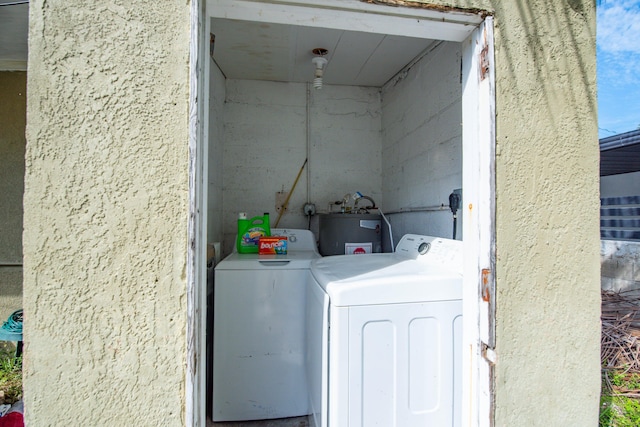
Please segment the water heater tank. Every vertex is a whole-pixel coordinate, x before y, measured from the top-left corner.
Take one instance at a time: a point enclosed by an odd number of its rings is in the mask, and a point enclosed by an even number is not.
[[[319,251],[322,256],[365,253],[377,253],[382,252],[381,237],[381,216],[378,214],[361,214],[339,213],[333,213],[329,214],[319,214]]]

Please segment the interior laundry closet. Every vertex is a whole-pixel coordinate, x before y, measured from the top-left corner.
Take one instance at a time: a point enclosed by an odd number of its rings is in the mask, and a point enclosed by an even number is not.
[[[218,261],[232,252],[236,239],[238,212],[248,212],[249,216],[270,212],[273,227],[312,230],[317,240],[319,233],[318,215],[331,213],[347,196],[359,193],[373,200],[391,225],[382,224],[382,248],[390,252],[407,233],[452,238],[453,215],[449,207],[449,195],[464,190],[463,106],[465,79],[463,60],[474,31],[482,21],[481,15],[454,13],[455,18],[439,26],[442,13],[424,9],[398,8],[354,2],[362,11],[342,10],[341,2],[327,1],[334,8],[319,8],[299,2],[288,4],[218,0],[209,0],[206,6],[207,59],[205,67],[207,112],[203,130],[208,152],[207,209],[207,241],[219,243]],[[459,224],[454,238],[461,240],[467,234],[467,218]],[[323,57],[321,81],[317,81],[318,57]],[[289,198],[286,210],[280,215],[284,198]],[[345,201],[353,207],[354,199]]]
[[[209,156],[209,241],[222,241],[222,252],[228,255],[234,242],[238,212],[260,213],[269,211],[274,221],[278,214],[278,192],[289,192],[301,166],[308,160],[279,225],[292,228],[310,228],[317,233],[317,217],[306,217],[302,206],[313,202],[317,213],[328,213],[334,203],[357,191],[371,197],[392,222],[395,245],[404,233],[414,232],[451,238],[452,215],[447,206],[450,193],[462,187],[462,117],[461,46],[458,42],[323,28],[211,18],[212,57],[210,61]],[[313,48],[327,48],[322,88],[316,90],[311,83],[314,78]]]

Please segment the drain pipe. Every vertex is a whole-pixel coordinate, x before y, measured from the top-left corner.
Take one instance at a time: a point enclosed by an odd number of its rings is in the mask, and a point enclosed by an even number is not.
[[[310,171],[311,167],[310,154],[310,141],[311,137],[310,124],[310,112],[311,92],[310,88],[311,84],[307,82],[306,93],[306,158],[308,162],[306,174],[307,178],[307,189],[306,193],[307,197],[306,202],[310,204]]]
[[[303,211],[307,217],[307,229],[311,231],[311,217],[316,213],[315,205],[311,201],[310,193],[311,189],[311,158],[310,154],[311,134],[310,106],[311,100],[311,83],[307,83],[306,88],[306,157],[307,161],[306,178],[306,202],[303,208]]]
[[[311,175],[310,138],[311,140],[310,120],[311,84],[307,82],[306,89],[306,157],[308,164],[307,163],[306,178],[307,189],[306,193],[307,197],[305,208],[305,213],[307,213],[307,229],[310,230],[311,228],[311,211],[309,207],[310,205],[310,192],[311,186],[310,181]]]

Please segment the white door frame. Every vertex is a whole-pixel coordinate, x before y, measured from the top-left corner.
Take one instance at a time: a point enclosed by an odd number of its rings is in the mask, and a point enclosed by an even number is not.
[[[207,71],[203,66],[203,59],[207,58],[204,50],[207,45],[204,41],[205,29],[202,21],[206,15],[204,11],[204,0],[191,0],[190,43],[190,55],[189,59],[190,77],[189,110],[189,204],[187,270],[187,305],[186,348],[187,352],[185,382],[185,425],[189,427],[206,427],[206,333],[207,233],[207,225],[208,143],[208,123],[203,120],[206,116],[205,111],[208,87]]]
[[[463,44],[463,202],[461,212],[465,226],[464,232],[463,325],[463,405],[463,426],[488,427],[493,425],[493,366],[495,362],[495,284],[494,278],[495,262],[495,93],[493,34],[493,17],[488,17]]]
[[[206,235],[208,119],[205,109],[209,104],[209,64],[206,50],[211,17],[298,25],[427,38],[461,42],[463,47],[463,207],[465,264],[464,268],[463,323],[463,426],[488,427],[493,424],[492,365],[495,360],[494,349],[493,317],[495,288],[493,278],[495,255],[495,94],[493,48],[493,19],[476,14],[438,11],[420,8],[386,7],[360,1],[326,0],[321,3],[311,0],[193,0],[191,28],[190,161],[190,204],[187,282],[187,323],[186,425],[204,427],[206,423],[205,407],[206,391],[205,347],[206,299]]]

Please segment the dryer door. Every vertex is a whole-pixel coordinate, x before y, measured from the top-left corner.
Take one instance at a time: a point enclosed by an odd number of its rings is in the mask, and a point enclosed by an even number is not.
[[[330,400],[330,410],[345,414],[345,409],[337,407],[348,403],[348,425],[353,427],[375,425],[411,427],[428,426],[460,426],[460,417],[453,414],[460,413],[461,389],[460,371],[462,367],[460,355],[461,331],[460,325],[462,305],[460,301],[439,301],[433,302],[350,307],[348,316],[349,332],[348,357],[341,357],[337,359],[349,362],[349,375],[345,377],[331,377],[329,381],[348,382],[348,399]]]

